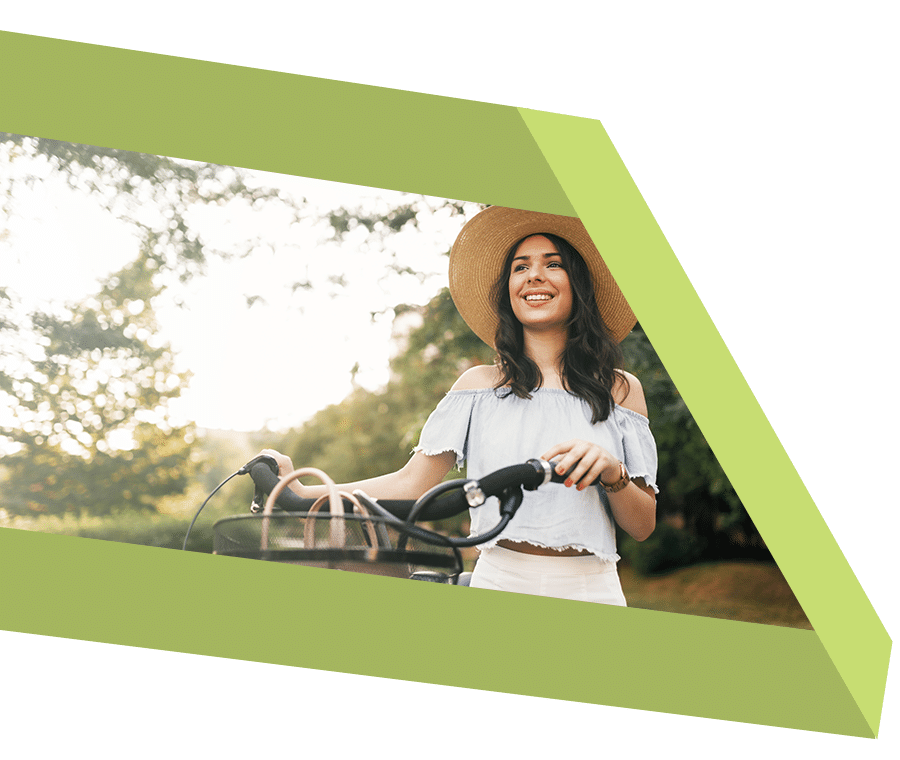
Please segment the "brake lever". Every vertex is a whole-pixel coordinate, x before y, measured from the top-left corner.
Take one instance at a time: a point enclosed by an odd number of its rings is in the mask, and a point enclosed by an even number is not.
[[[248,474],[253,467],[258,464],[264,464],[270,468],[274,475],[278,476],[279,472],[278,464],[275,459],[268,455],[261,454],[256,457],[244,465],[238,472],[239,475]],[[264,511],[265,505],[268,495],[260,487],[256,486],[253,499],[250,506],[250,513],[257,514]]]

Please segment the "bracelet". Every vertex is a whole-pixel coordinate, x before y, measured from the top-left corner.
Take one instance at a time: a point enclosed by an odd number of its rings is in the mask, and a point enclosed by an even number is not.
[[[613,483],[608,485],[601,480],[598,481],[603,487],[607,493],[615,493],[625,488],[630,481],[627,471],[623,462],[619,461],[619,478]]]

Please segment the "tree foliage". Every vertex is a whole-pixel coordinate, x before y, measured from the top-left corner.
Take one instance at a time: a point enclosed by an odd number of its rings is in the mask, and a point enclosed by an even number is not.
[[[185,489],[192,471],[188,448],[191,432],[188,427],[174,427],[169,420],[169,402],[179,394],[186,377],[174,370],[174,358],[168,347],[154,342],[156,327],[152,304],[154,290],[138,264],[132,264],[108,279],[96,296],[82,303],[69,305],[60,315],[41,311],[23,314],[9,292],[0,295],[0,306],[5,314],[0,332],[5,347],[0,357],[0,394],[10,419],[0,425],[0,433],[10,451],[2,460],[5,511],[15,514],[106,513],[128,508],[151,509],[158,498]],[[12,326],[18,327],[14,341],[8,333]]]
[[[27,167],[15,180],[7,179],[6,195],[12,195],[14,181],[33,186],[53,173],[61,174],[71,188],[88,194],[112,215],[133,225],[141,240],[140,254],[155,278],[161,273],[171,273],[183,282],[203,271],[211,254],[220,256],[234,253],[210,249],[191,220],[191,209],[205,205],[223,205],[236,199],[254,208],[272,200],[287,201],[286,197],[276,191],[249,185],[242,172],[233,168],[103,147],[77,144],[0,132],[0,147],[10,165]]]
[[[0,396],[6,412],[0,420],[0,443],[5,454],[0,469],[4,493],[2,508],[12,514],[108,513],[128,509],[154,509],[161,499],[184,491],[195,471],[190,449],[192,427],[172,424],[168,403],[179,395],[188,378],[175,370],[173,351],[159,340],[154,304],[168,285],[202,273],[211,251],[191,224],[191,211],[198,204],[221,204],[237,198],[251,205],[276,197],[276,193],[250,188],[237,171],[228,168],[130,152],[0,133],[0,160],[7,170],[0,173],[6,219],[15,213],[15,199],[20,188],[33,187],[51,177],[64,177],[69,187],[90,194],[107,212],[131,225],[139,241],[136,255],[127,265],[102,280],[96,293],[82,301],[39,307],[24,304],[10,288],[0,289]],[[7,229],[0,230],[0,243],[13,247],[16,242]]]
[[[282,189],[265,188],[240,169],[95,146],[82,145],[0,132],[0,254],[14,251],[17,240],[10,224],[25,189],[40,191],[42,183],[62,179],[69,188],[93,199],[105,212],[128,225],[139,243],[129,263],[101,281],[97,292],[80,302],[46,305],[25,304],[10,287],[0,287],[0,402],[5,408],[0,416],[0,477],[5,495],[0,508],[11,514],[107,513],[125,509],[151,509],[165,498],[180,493],[197,473],[191,447],[192,426],[178,427],[171,419],[168,403],[179,395],[188,377],[176,371],[171,349],[159,341],[155,313],[162,297],[177,303],[176,286],[204,273],[211,259],[244,256],[269,245],[262,239],[232,240],[226,249],[216,247],[197,220],[205,209],[226,206],[228,211],[280,209],[286,226],[301,222],[320,231],[324,239],[350,239],[363,250],[384,245],[385,237],[416,226],[432,209],[433,202],[415,195],[391,207],[322,210]],[[334,296],[347,285],[339,273],[303,279],[286,272],[286,287],[295,291],[324,288]],[[422,277],[391,254],[386,269],[400,275]],[[370,449],[379,453],[379,435],[372,433]],[[462,205],[447,202],[448,213],[460,213]],[[260,299],[259,294],[247,293],[248,305]]]

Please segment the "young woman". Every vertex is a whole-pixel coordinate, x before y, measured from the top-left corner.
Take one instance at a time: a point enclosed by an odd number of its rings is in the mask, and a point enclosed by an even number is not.
[[[552,462],[560,474],[571,472],[564,484],[549,484],[526,494],[514,519],[499,538],[481,547],[470,586],[621,605],[625,604],[616,569],[615,522],[637,540],[645,540],[655,527],[656,449],[649,427],[643,393],[637,378],[623,371],[619,343],[634,326],[635,318],[582,224],[577,219],[491,206],[466,223],[451,251],[450,288],[457,309],[476,334],[498,352],[496,365],[474,367],[463,374],[429,417],[410,461],[397,472],[340,487],[344,490],[360,488],[378,499],[416,499],[446,476],[452,467],[467,462],[467,478],[477,478],[502,467],[539,457]],[[471,533],[483,533],[499,520],[499,504],[492,500],[471,511]],[[295,482],[290,485],[302,497],[313,498],[323,493],[323,487],[306,487]],[[282,476],[294,469],[289,458],[267,449],[278,462]]]

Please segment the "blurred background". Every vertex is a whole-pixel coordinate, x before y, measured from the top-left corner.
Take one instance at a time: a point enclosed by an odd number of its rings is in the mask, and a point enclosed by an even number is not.
[[[0,526],[180,549],[191,518],[212,489],[265,446],[282,450],[299,466],[316,466],[341,482],[395,470],[404,464],[428,415],[459,374],[472,365],[492,362],[492,354],[459,318],[446,289],[447,253],[462,224],[483,207],[474,204],[0,133]],[[807,628],[809,623],[639,324],[623,344],[627,369],[640,377],[659,450],[658,528],[643,544],[620,534],[620,573],[630,606]],[[213,523],[221,516],[246,513],[253,492],[249,479],[234,479],[208,504],[191,534],[190,550],[211,552]],[[468,521],[461,517],[438,527],[454,535],[466,534]]]

